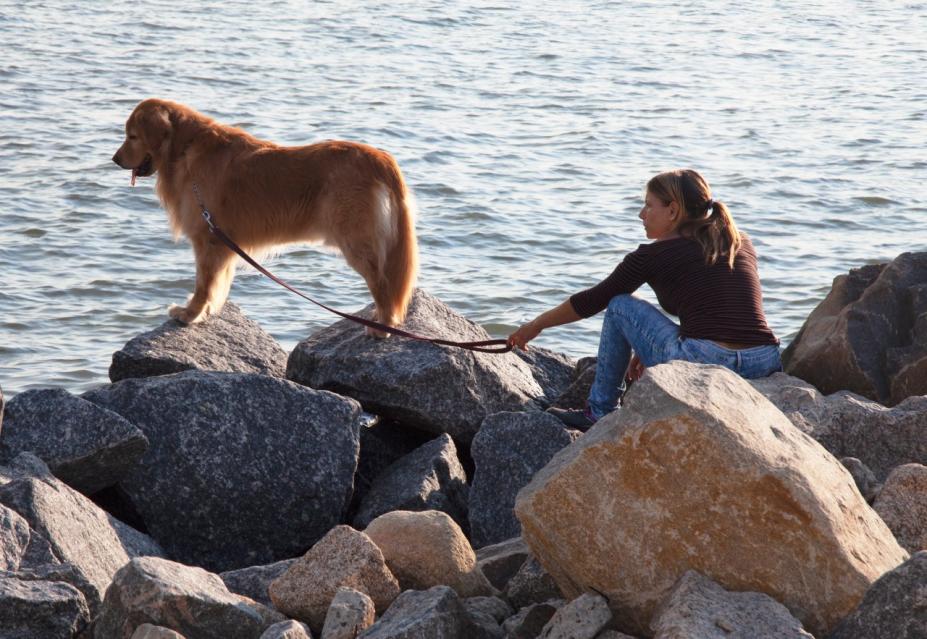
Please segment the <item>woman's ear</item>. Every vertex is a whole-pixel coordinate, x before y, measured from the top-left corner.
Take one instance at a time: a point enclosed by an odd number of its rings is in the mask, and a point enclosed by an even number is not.
[[[670,218],[675,221],[675,220],[679,219],[679,213],[680,209],[678,204],[675,200],[671,201],[669,206],[670,210]]]

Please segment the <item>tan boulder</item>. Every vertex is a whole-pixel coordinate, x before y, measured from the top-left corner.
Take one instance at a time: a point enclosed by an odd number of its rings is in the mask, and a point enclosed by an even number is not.
[[[871,583],[908,557],[882,521],[861,498],[848,471],[819,444],[793,426],[785,416],[739,376],[723,368],[677,361],[651,368],[629,391],[624,408],[605,418],[573,444],[556,455],[519,494],[515,507],[528,545],[569,599],[593,589],[608,597],[621,631],[645,635],[657,606],[687,569],[697,570],[729,590],[762,592],[781,602],[815,634],[823,634],[856,606]]]
[[[425,590],[437,585],[447,585],[456,591],[460,597],[469,597],[494,594],[495,590],[478,568],[476,555],[469,542],[456,522],[444,512],[431,510],[422,512],[394,511],[378,516],[364,531],[381,550],[390,569],[399,581],[402,589]]]
[[[927,466],[919,464],[904,464],[894,469],[889,475],[873,506],[895,536],[900,545],[912,553],[927,549]]]
[[[275,608],[286,615],[307,623],[314,632],[321,632],[329,606],[341,586],[347,586],[367,595],[372,599],[378,613],[382,613],[400,593],[398,582],[387,566],[382,553],[366,534],[348,526],[342,525],[332,529],[303,556],[291,565],[286,572],[272,582],[269,587],[269,593]]]

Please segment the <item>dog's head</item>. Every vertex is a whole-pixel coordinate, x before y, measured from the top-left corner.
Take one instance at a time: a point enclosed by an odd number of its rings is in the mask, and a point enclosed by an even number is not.
[[[117,165],[124,169],[131,169],[133,185],[137,177],[146,177],[152,175],[168,161],[177,157],[182,148],[182,141],[178,139],[181,134],[190,135],[189,127],[183,124],[191,119],[187,117],[189,109],[178,104],[158,99],[147,99],[138,104],[128,118],[125,125],[125,140],[112,158]]]

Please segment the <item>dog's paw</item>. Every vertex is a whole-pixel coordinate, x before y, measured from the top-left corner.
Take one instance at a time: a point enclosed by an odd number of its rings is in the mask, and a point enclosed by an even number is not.
[[[190,311],[188,307],[183,307],[172,303],[168,310],[169,316],[173,319],[185,324],[191,324],[199,322],[205,319],[205,313],[201,313],[195,314]]]
[[[367,335],[377,339],[384,339],[389,338],[391,334],[368,326],[364,328]]]

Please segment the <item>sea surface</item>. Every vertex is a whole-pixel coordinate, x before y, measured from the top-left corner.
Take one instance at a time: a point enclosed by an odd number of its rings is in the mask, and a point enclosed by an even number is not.
[[[840,273],[927,247],[927,9],[923,2],[881,1],[706,3],[629,0],[621,2],[33,2],[0,3],[0,385],[7,397],[27,389],[58,385],[76,393],[106,382],[111,355],[132,337],[162,323],[169,303],[183,303],[194,284],[190,246],[173,241],[149,177],[134,187],[110,159],[122,141],[124,121],[138,100],[152,96],[174,99],[263,138],[294,145],[335,138],[363,141],[393,152],[418,200],[422,287],[498,337],[610,273],[623,254],[646,241],[637,215],[647,179],[661,170],[689,166],[702,172],[758,247],[767,319],[785,346]],[[246,268],[237,275],[230,298],[288,349],[335,318]],[[269,260],[270,269],[323,302],[350,311],[366,306],[370,297],[360,278],[338,256],[310,246],[293,246]],[[580,356],[594,354],[602,316],[544,332],[533,344]]]

